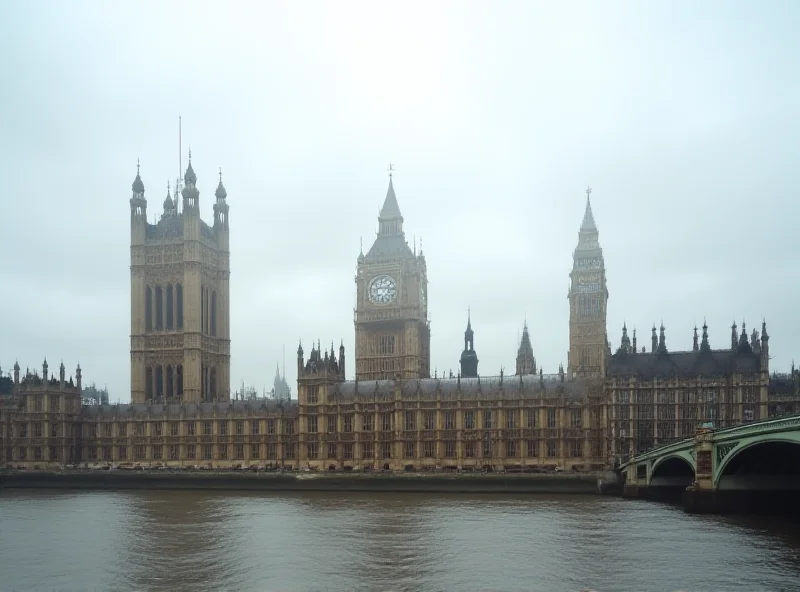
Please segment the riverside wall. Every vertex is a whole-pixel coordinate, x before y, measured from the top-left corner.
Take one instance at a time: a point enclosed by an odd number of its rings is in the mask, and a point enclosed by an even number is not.
[[[228,471],[190,471],[182,472],[160,471],[115,471],[5,471],[0,474],[0,488],[17,489],[105,490],[173,490],[200,489],[204,490],[376,492],[539,494],[590,494],[609,493],[602,488],[605,475],[600,473],[568,474],[510,474],[373,473],[308,473]]]

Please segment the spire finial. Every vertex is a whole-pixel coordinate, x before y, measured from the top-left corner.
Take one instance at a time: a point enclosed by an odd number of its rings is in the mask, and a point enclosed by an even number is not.
[[[140,160],[141,159],[137,158],[137,175],[139,174],[140,170]]]
[[[387,170],[389,172],[389,176],[390,178],[393,176],[394,166],[391,162],[389,162]]]
[[[222,170],[220,166],[219,169],[219,182],[222,183]]]
[[[169,198],[170,194],[170,182],[168,179],[167,186],[167,195]]]
[[[191,147],[189,147],[188,153],[189,163],[191,163]]]
[[[590,195],[592,191],[592,188],[589,186],[588,185],[586,190],[585,190],[587,197],[587,203],[590,199]]]

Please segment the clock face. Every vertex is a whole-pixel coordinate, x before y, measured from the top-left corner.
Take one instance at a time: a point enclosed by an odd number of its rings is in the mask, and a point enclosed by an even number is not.
[[[370,301],[376,304],[386,304],[394,301],[396,297],[396,283],[393,277],[384,275],[374,278],[370,283],[368,289],[368,296]]]

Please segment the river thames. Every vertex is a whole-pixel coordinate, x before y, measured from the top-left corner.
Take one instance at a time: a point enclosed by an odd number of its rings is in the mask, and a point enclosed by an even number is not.
[[[668,505],[585,495],[533,496],[388,494],[254,494],[172,491],[146,492],[61,492],[5,489],[0,496],[0,570],[3,590],[35,590],[306,591],[570,591],[718,591],[797,590],[800,586],[800,537],[797,526],[776,519],[692,516]]]

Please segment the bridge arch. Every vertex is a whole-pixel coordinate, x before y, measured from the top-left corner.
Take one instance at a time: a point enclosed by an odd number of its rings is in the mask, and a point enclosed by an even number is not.
[[[724,490],[783,490],[800,491],[800,433],[788,433],[748,438],[738,442],[719,443],[715,449],[716,463],[714,482],[716,488]]]
[[[669,454],[655,460],[651,468],[648,483],[651,487],[676,487],[685,488],[693,483],[695,476],[695,467],[694,460],[688,451],[682,451]]]

